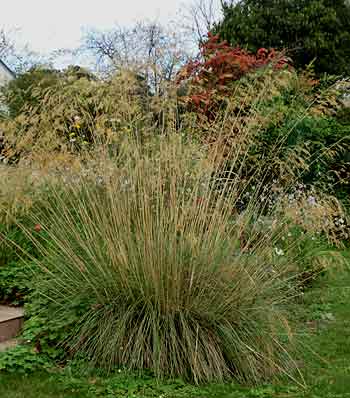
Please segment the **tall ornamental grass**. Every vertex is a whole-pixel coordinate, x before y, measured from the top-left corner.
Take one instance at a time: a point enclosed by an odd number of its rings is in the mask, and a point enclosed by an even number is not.
[[[237,181],[214,183],[216,154],[209,156],[182,137],[171,135],[161,139],[156,150],[141,149],[137,143],[129,142],[124,161],[114,160],[119,167],[106,167],[99,178],[81,177],[65,181],[61,188],[52,188],[48,200],[32,213],[32,221],[41,231],[30,235],[41,252],[43,260],[38,261],[45,277],[37,281],[37,289],[53,303],[57,311],[51,315],[60,319],[72,302],[80,301],[85,310],[64,344],[71,352],[86,355],[93,364],[111,369],[121,367],[135,370],[150,369],[159,377],[183,377],[196,383],[223,380],[233,377],[242,382],[257,383],[268,378],[286,375],[293,377],[296,366],[292,359],[293,337],[284,309],[285,303],[295,292],[292,270],[293,259],[276,268],[274,264],[272,233],[255,234],[253,229],[248,240],[244,241],[243,232],[256,212],[255,197],[244,213],[239,214],[233,210],[243,192]],[[39,233],[47,237],[47,244],[34,238]]]

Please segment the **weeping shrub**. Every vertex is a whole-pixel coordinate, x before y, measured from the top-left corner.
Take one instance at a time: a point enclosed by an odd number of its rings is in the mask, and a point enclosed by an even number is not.
[[[9,90],[11,95],[7,100],[10,105],[20,99],[21,104],[20,109],[8,117],[0,121],[1,130],[5,132],[4,139],[4,156],[13,162],[19,158],[32,158],[41,152],[68,152],[75,153],[92,148],[95,143],[116,141],[126,134],[137,135],[141,125],[145,125],[152,116],[146,112],[148,92],[143,82],[133,73],[129,71],[121,71],[108,81],[101,81],[80,69],[68,68],[65,72],[57,73],[52,72],[39,84],[30,86],[27,90],[21,90],[26,93],[30,92],[30,98],[20,98],[16,90]],[[19,84],[16,79],[13,84]]]

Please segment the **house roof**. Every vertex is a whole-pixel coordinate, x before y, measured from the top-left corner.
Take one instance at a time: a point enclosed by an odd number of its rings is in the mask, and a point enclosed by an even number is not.
[[[8,73],[12,75],[12,77],[16,77],[15,73],[0,59],[0,66],[4,68]]]

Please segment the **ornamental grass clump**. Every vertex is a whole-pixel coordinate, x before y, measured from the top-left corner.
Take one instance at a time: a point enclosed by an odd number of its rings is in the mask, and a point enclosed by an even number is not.
[[[53,189],[49,198],[32,216],[33,225],[41,225],[41,232],[30,234],[40,249],[43,259],[38,262],[44,275],[36,284],[39,291],[53,303],[52,317],[64,317],[72,302],[80,301],[80,316],[74,329],[70,330],[64,342],[67,352],[83,354],[95,365],[108,368],[151,369],[157,377],[183,377],[196,383],[235,378],[242,382],[254,383],[282,375],[295,376],[296,365],[291,358],[293,336],[284,312],[284,304],[295,292],[289,264],[275,270],[273,260],[273,243],[267,233],[258,239],[252,232],[250,241],[242,242],[242,231],[250,222],[255,207],[239,215],[233,209],[241,194],[238,184],[223,183],[219,191],[211,178],[215,168],[214,159],[180,136],[170,136],[159,140],[158,149],[147,151],[129,142],[128,154],[118,168],[100,171],[103,177],[97,180],[85,177],[66,183],[59,189]],[[42,233],[48,240],[46,245],[34,237]]]

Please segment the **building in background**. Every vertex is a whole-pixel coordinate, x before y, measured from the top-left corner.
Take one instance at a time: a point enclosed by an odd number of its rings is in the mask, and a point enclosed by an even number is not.
[[[15,74],[0,58],[0,87],[3,86],[11,80],[15,78]]]
[[[15,74],[0,58],[0,89],[10,81],[15,78]],[[3,156],[4,144],[4,134],[0,129],[0,164],[2,163],[6,163],[6,159],[4,155]],[[1,92],[0,94],[0,116],[6,114],[7,112],[7,108],[4,104],[1,97]]]

